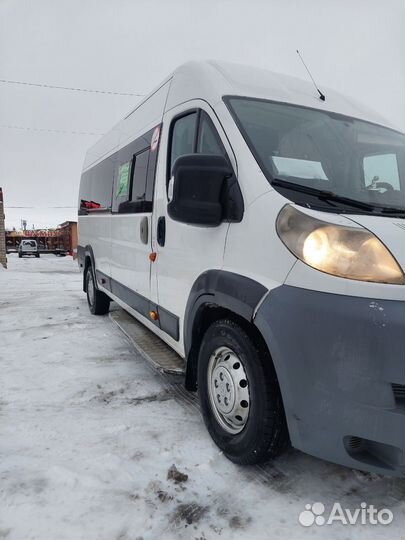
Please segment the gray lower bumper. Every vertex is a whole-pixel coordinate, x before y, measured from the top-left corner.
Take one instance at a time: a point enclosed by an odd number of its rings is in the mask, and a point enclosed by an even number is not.
[[[267,343],[277,371],[284,402],[292,445],[309,454],[351,467],[386,474],[405,476],[405,302],[377,300],[324,293],[287,286],[282,286],[270,292],[258,311],[255,322]]]

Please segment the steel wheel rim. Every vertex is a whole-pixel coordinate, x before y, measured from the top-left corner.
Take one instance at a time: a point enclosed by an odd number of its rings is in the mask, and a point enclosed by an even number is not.
[[[223,429],[232,434],[238,434],[243,430],[247,422],[251,405],[248,381],[244,365],[234,351],[227,347],[219,347],[211,354],[208,365],[208,391],[211,408],[215,415],[216,419]]]
[[[90,306],[93,306],[94,300],[94,293],[95,295],[93,277],[90,269],[89,273],[89,277],[87,285],[87,293],[88,299]]]

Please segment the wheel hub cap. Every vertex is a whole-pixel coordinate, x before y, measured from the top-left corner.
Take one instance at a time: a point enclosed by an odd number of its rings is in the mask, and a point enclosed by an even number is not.
[[[224,429],[229,433],[236,434],[243,430],[246,424],[248,418],[250,406],[250,398],[248,382],[245,369],[241,360],[232,350],[227,347],[222,347],[215,350],[211,355],[208,366],[208,387],[211,406],[217,420]]]
[[[235,398],[235,391],[234,382],[231,375],[226,368],[219,366],[215,368],[213,373],[214,387],[214,398],[217,408],[224,414],[228,413],[233,409]]]

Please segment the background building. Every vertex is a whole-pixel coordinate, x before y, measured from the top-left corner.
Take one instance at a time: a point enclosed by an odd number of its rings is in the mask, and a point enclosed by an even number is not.
[[[39,249],[41,253],[53,253],[57,254],[62,252],[71,255],[75,255],[77,250],[77,223],[73,221],[65,221],[56,228],[44,229],[11,230],[5,231],[6,249],[7,253],[17,252],[20,242],[24,239],[36,239]]]
[[[66,221],[59,225],[57,230],[59,231],[59,246],[66,250],[70,255],[76,256],[77,252],[77,222],[73,221]]]

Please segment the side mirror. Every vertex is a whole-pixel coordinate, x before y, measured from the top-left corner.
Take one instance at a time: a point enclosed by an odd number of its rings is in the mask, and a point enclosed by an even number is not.
[[[228,178],[234,174],[225,157],[220,155],[200,154],[188,154],[178,157],[173,165],[168,208],[168,214],[173,220],[194,225],[217,226],[222,222],[224,210],[221,198],[224,182]]]

